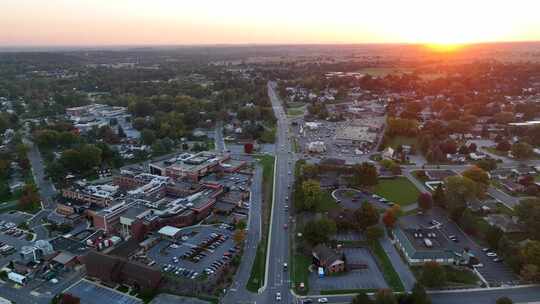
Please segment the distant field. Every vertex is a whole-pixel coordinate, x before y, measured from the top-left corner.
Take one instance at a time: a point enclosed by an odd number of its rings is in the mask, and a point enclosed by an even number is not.
[[[413,69],[405,68],[399,68],[379,67],[375,67],[371,68],[364,68],[357,71],[357,72],[370,75],[373,76],[383,77],[390,74],[398,74],[411,73]]]

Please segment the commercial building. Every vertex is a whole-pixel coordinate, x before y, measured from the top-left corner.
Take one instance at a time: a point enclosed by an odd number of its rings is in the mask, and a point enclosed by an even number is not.
[[[345,271],[345,259],[344,254],[330,248],[324,245],[320,244],[313,248],[312,253],[314,264],[315,266],[320,267],[324,269],[325,273],[336,273]]]
[[[397,248],[402,252],[407,262],[411,265],[421,265],[427,262],[436,262],[440,264],[453,264],[455,261],[455,252],[454,247],[438,230],[430,229],[423,229],[405,228],[398,226],[393,231],[395,238]]]
[[[221,155],[209,152],[199,152],[201,153],[193,154],[185,153],[169,159],[150,164],[150,173],[157,175],[172,177],[175,180],[185,180],[198,181],[203,176],[220,168],[232,167],[232,164],[226,162],[230,159],[230,155]],[[242,163],[235,165],[234,167],[239,167]]]

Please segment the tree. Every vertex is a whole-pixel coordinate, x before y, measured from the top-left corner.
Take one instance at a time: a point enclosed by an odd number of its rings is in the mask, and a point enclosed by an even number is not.
[[[18,205],[21,210],[26,210],[26,211],[34,209],[34,207],[40,203],[40,197],[36,186],[32,184],[26,184],[23,188],[21,197],[19,198]]]
[[[362,293],[357,294],[352,300],[351,304],[374,304],[374,302],[367,294],[362,292]]]
[[[144,144],[150,146],[155,142],[156,138],[155,132],[149,129],[143,129],[141,132],[141,139]]]
[[[424,192],[420,194],[418,198],[418,203],[419,207],[425,211],[426,211],[432,208],[433,204],[433,199],[430,193]]]
[[[501,151],[505,151],[503,152],[509,151],[512,147],[512,145],[507,141],[504,140],[497,143],[496,150]]]
[[[425,286],[432,287],[441,287],[445,285],[446,281],[446,274],[444,269],[439,263],[435,262],[427,262],[423,265],[420,280]]]
[[[246,238],[246,234],[245,230],[241,229],[236,229],[233,235],[233,239],[236,245],[238,245],[242,243],[245,239]]]
[[[394,210],[388,209],[384,214],[382,220],[386,227],[391,228],[393,228],[397,220]]]
[[[526,264],[531,264],[540,267],[540,241],[529,241],[522,250],[522,254]]]
[[[447,197],[447,206],[450,212],[450,216],[457,221],[461,216],[466,207],[466,202],[471,198],[475,197],[477,193],[477,186],[475,182],[468,178],[463,176],[451,176],[446,179],[445,185],[447,189],[446,193]]]
[[[540,269],[537,265],[531,264],[524,264],[520,272],[521,278],[522,276],[525,281],[534,282],[540,281]]]
[[[500,112],[494,115],[494,117],[495,121],[500,124],[505,124],[505,125],[513,121],[514,119],[514,114],[511,112]]]
[[[375,299],[375,304],[397,304],[397,300],[394,295],[391,289],[380,289],[377,293]]]
[[[496,300],[496,304],[513,304],[513,302],[510,298],[506,297],[501,297]]]
[[[368,227],[365,232],[366,239],[371,242],[375,242],[376,241],[384,236],[384,232],[381,228],[376,225],[374,225],[369,227]]]
[[[533,156],[534,155],[533,148],[529,144],[524,142],[520,142],[513,145],[511,149],[512,153],[513,156],[517,159],[527,159]]]
[[[310,179],[302,183],[302,190],[303,194],[304,202],[303,201],[304,210],[311,210],[315,209],[319,207],[323,197],[323,192],[320,187],[320,183],[316,180]]]
[[[87,170],[100,165],[102,161],[101,157],[102,153],[101,149],[97,148],[95,145],[87,144],[88,145],[83,145],[80,149],[81,164],[83,168],[86,168]]]
[[[477,166],[485,171],[491,171],[496,169],[497,168],[497,164],[496,160],[492,159],[482,159],[476,163],[476,167]]]
[[[489,246],[493,248],[497,248],[502,237],[504,233],[498,227],[489,225],[487,229],[485,235],[486,240]]]
[[[433,199],[434,204],[435,204],[440,207],[445,208],[446,208],[447,205],[446,204],[447,199],[446,198],[446,194],[443,188],[443,184],[439,184],[436,188],[434,193],[432,197]]]
[[[540,199],[527,199],[521,201],[520,204],[515,207],[515,211],[518,218],[525,228],[527,232],[529,237],[536,240],[540,240]]]
[[[337,230],[335,222],[327,218],[323,218],[319,220],[313,220],[306,223],[303,229],[303,235],[307,242],[308,242],[312,245],[314,245],[327,242],[331,236],[335,234]]]
[[[354,214],[356,219],[358,230],[365,231],[367,227],[372,226],[377,224],[379,220],[379,214],[376,208],[369,202],[365,201],[359,209],[355,210]]]
[[[378,175],[377,170],[375,166],[366,162],[363,163],[355,166],[354,171],[354,176],[357,184],[361,186],[373,186],[377,184]]]
[[[412,297],[412,303],[415,304],[431,304],[431,301],[424,288],[421,283],[416,282],[412,290],[411,299]]]
[[[80,298],[77,297],[67,293],[66,293],[62,295],[60,299],[59,304],[79,304],[80,302]]]
[[[489,182],[489,176],[484,170],[477,166],[472,166],[463,172],[462,175],[468,178],[477,183],[484,184],[482,185],[487,185]]]

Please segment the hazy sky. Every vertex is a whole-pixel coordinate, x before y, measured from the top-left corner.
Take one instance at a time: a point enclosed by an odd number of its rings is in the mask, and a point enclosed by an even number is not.
[[[532,40],[540,40],[540,0],[324,0],[275,0],[269,1],[247,0],[0,0],[0,46],[41,45],[115,45],[138,44],[203,44],[226,43],[355,43],[386,42],[437,43]]]

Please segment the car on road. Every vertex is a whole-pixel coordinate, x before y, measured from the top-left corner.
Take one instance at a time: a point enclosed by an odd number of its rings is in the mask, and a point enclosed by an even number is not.
[[[287,229],[288,227],[287,223],[286,225],[285,223],[283,226],[284,229]]]
[[[278,292],[276,294],[276,301],[281,301],[281,294],[282,293]]]
[[[494,252],[488,252],[487,251],[486,256],[491,257],[497,257],[497,254]]]
[[[328,303],[328,299],[326,298],[319,298],[318,301],[318,303]]]
[[[492,260],[494,261],[492,262],[499,263],[503,261],[503,258],[498,257]]]

